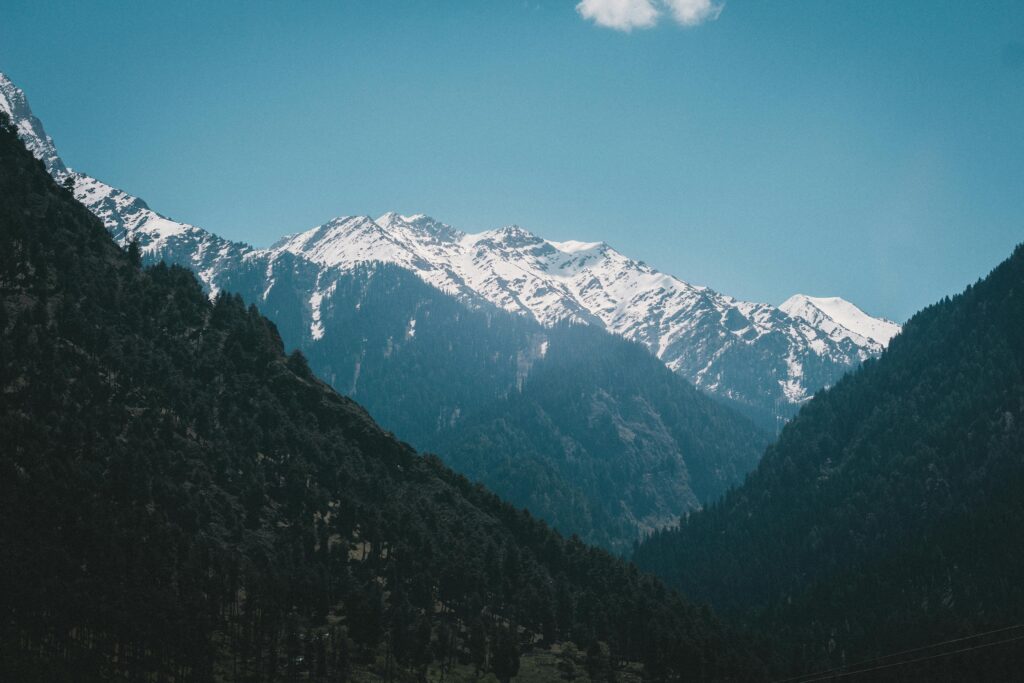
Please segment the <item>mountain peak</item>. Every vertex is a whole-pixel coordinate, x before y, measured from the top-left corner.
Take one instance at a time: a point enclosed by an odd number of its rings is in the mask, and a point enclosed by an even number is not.
[[[546,242],[559,251],[568,254],[577,254],[582,252],[610,250],[610,245],[603,241],[593,242],[586,242],[574,240],[568,240],[560,242],[549,240]]]
[[[546,242],[542,238],[516,224],[512,224],[496,229],[483,232],[475,236],[475,241],[479,243],[491,243],[512,248],[518,248],[538,245]]]
[[[405,215],[390,211],[375,219],[375,223],[385,230],[399,230],[403,229],[427,235],[433,238],[445,241],[452,241],[460,239],[464,234],[450,225],[439,221],[422,213],[410,215]]]
[[[33,115],[24,92],[11,81],[4,73],[0,72],[0,111],[7,113],[16,129],[19,137],[34,156],[42,161],[51,175],[58,176],[66,174],[68,170],[58,155],[53,141],[46,133],[40,120]]]
[[[385,213],[376,219],[374,221],[383,226],[396,222],[407,223],[412,223],[428,217],[421,213],[410,215],[404,215],[394,211],[390,211]]]
[[[855,336],[875,343],[884,348],[894,336],[900,332],[901,326],[884,318],[879,318],[871,316],[852,303],[840,297],[814,297],[803,294],[794,294],[778,308],[791,317],[801,319],[820,329],[834,339],[849,339],[860,341]]]

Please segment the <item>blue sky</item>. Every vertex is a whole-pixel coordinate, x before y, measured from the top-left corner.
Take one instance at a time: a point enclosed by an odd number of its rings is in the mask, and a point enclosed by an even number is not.
[[[81,3],[5,0],[0,30],[0,68],[21,86],[69,164],[144,198],[157,211],[260,246],[343,213],[425,212],[471,232],[516,222],[550,239],[601,240],[686,280],[744,298],[778,303],[794,292],[844,296],[873,313],[898,319],[984,275],[1024,239],[1024,2],[968,2],[836,0],[628,0],[470,1]]]

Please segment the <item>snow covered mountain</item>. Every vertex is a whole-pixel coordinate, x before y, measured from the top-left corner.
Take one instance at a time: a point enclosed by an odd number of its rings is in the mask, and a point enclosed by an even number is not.
[[[57,176],[66,172],[66,168],[58,155],[52,139],[46,134],[40,121],[33,114],[24,93],[7,78],[4,74],[0,72],[0,110],[7,114],[26,147],[34,156],[42,161],[51,175]]]
[[[141,199],[126,193],[88,175],[67,167],[58,154],[51,138],[46,134],[40,121],[33,115],[23,91],[0,72],[0,109],[9,115],[26,147],[43,162],[49,172],[61,183],[72,182],[75,197],[101,219],[119,243],[125,244],[136,238],[144,253],[159,255],[169,261],[186,263],[196,271],[200,278],[211,290],[217,291],[216,273],[226,270],[254,252],[253,248],[245,244],[230,242],[200,228],[168,219],[155,212]]]
[[[797,294],[785,301],[779,308],[792,317],[802,319],[828,334],[833,339],[851,339],[859,346],[867,349],[884,348],[894,336],[900,332],[900,325],[886,319],[871,317],[853,304],[839,297],[816,298],[801,294]]]
[[[344,216],[302,233],[286,237],[271,248],[274,253],[289,252],[328,267],[350,268],[356,264],[374,261],[390,262],[413,271],[423,280],[470,303],[482,299],[508,311],[529,315],[547,326],[567,319],[598,326],[644,345],[670,368],[705,389],[733,400],[753,411],[787,416],[805,399],[869,356],[878,355],[900,327],[888,321],[872,318],[842,299],[816,299],[800,295],[789,300],[786,307],[740,301],[702,286],[692,285],[624,255],[603,242],[550,242],[516,225],[470,235],[426,216],[388,213],[376,219],[365,216]]]
[[[900,327],[892,322],[870,317],[854,305],[837,298],[792,297],[781,307],[742,301],[655,270],[601,242],[548,241],[516,225],[469,235],[424,215],[345,216],[283,239],[267,250],[231,242],[195,226],[172,221],[154,212],[140,199],[65,166],[38,119],[33,116],[23,93],[0,73],[0,108],[9,114],[26,144],[60,181],[73,180],[75,196],[99,216],[122,244],[136,238],[148,259],[160,258],[191,267],[213,293],[220,289],[259,291],[261,308],[276,321],[274,311],[302,323],[311,340],[320,340],[325,332],[321,320],[330,301],[338,275],[360,263],[387,262],[409,270],[424,281],[472,306],[488,304],[532,317],[545,326],[568,320],[601,326],[611,332],[644,345],[667,366],[705,390],[739,406],[762,425],[778,424],[814,393],[868,357],[879,354]]]

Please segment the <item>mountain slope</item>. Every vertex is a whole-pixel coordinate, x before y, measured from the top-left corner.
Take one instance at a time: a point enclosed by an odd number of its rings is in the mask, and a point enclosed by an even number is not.
[[[43,163],[50,175],[61,176],[68,171],[57,153],[53,140],[45,133],[41,122],[32,112],[24,92],[0,71],[0,112],[4,113],[15,127],[20,138],[31,153]]]
[[[300,345],[313,367],[340,390],[362,402],[382,424],[420,448],[440,453],[447,463],[565,531],[624,553],[637,538],[718,497],[754,467],[767,440],[752,424],[697,391],[639,347],[592,327],[566,324],[544,327],[531,320],[487,306],[469,309],[399,267],[379,264],[353,267],[333,279],[331,305],[322,308],[323,339]]]
[[[215,293],[218,289],[215,273],[234,270],[255,251],[247,245],[230,242],[198,227],[173,221],[153,211],[144,201],[80,172],[68,168],[60,158],[51,138],[45,133],[42,123],[33,115],[23,91],[0,72],[0,110],[9,116],[24,144],[46,167],[48,171],[59,183],[72,186],[75,197],[101,219],[119,244],[124,245],[136,239],[145,254],[158,255],[169,262],[186,264],[196,272],[206,287]]]
[[[666,365],[701,388],[735,405],[766,429],[773,431],[812,395],[864,360],[881,352],[886,342],[861,333],[836,334],[836,320],[819,316],[798,316],[768,305],[741,301],[659,272],[600,243],[546,241],[516,226],[469,235],[426,216],[389,213],[375,219],[365,216],[341,217],[302,233],[286,237],[268,251],[226,241],[194,226],[173,222],[153,212],[141,200],[64,167],[38,121],[32,117],[23,93],[0,73],[0,106],[11,114],[30,149],[36,149],[60,182],[70,174],[77,198],[102,218],[120,244],[136,238],[149,259],[179,263],[193,269],[213,293],[243,270],[249,280],[262,272],[261,294],[269,294],[277,284],[278,263],[286,256],[285,271],[300,257],[322,271],[309,278],[289,314],[304,313],[309,319],[300,333],[311,341],[321,340],[323,332],[317,322],[321,307],[330,304],[333,274],[362,263],[380,261],[406,268],[428,283],[474,307],[486,302],[549,326],[567,320],[592,324],[644,345]],[[892,324],[864,316],[859,322],[892,331]]]
[[[221,239],[195,226],[176,223],[153,212],[140,200],[65,167],[50,170],[74,187],[75,196],[100,217],[120,245],[136,240],[147,263],[164,260],[191,268],[211,292],[234,291],[274,321],[287,347],[302,349],[314,371],[342,392],[360,401],[382,425],[419,449],[430,449],[516,504],[526,507],[561,530],[621,553],[641,536],[712,500],[752,469],[768,439],[746,421],[700,396],[682,378],[668,379],[668,371],[654,357],[622,350],[630,345],[593,326],[591,333],[569,332],[564,325],[544,327],[530,318],[499,310],[467,288],[454,299],[412,274],[424,259],[386,266],[362,263],[363,258],[327,266],[285,249],[260,250]],[[391,215],[382,226],[369,219],[344,220],[324,228],[325,233],[344,233],[350,243],[365,243],[379,252],[416,234],[425,251],[458,240],[460,233],[421,216],[405,220]],[[537,373],[550,374],[541,349],[561,357],[578,339],[587,339],[592,356],[575,358],[571,373],[579,394],[571,404],[553,406],[557,386]],[[598,444],[591,439],[595,423],[608,418],[621,421],[628,411],[630,428]],[[503,418],[504,438],[497,442],[491,429],[494,412],[504,410],[510,402],[520,407]],[[602,354],[615,355],[623,365],[616,375],[602,371]],[[544,396],[537,387],[550,387]]]
[[[360,407],[315,379],[300,354],[286,355],[274,325],[230,294],[210,300],[188,270],[160,265],[141,271],[136,250],[120,251],[99,221],[51,179],[0,118],[0,315],[0,584],[0,673],[5,680],[341,680],[354,671],[410,680],[450,661],[466,661],[506,682],[518,668],[519,653],[564,638],[594,652],[592,664],[610,672],[624,659],[641,660],[652,678],[707,674],[730,679],[755,673],[712,618],[605,553],[563,538],[380,430]]]
[[[767,452],[748,482],[705,512],[691,516],[679,529],[660,533],[641,546],[635,560],[687,592],[788,641],[801,644],[806,668],[830,665],[1015,624],[1024,610],[1024,556],[1017,541],[1024,532],[1024,313],[1024,245],[980,283],[915,315],[881,358],[870,362],[806,405]],[[993,670],[974,678],[996,679]]]
[[[749,447],[755,440],[746,433],[729,430],[744,427],[665,370],[634,373],[648,356],[640,347],[612,344],[606,336],[593,334],[587,327],[553,328],[552,341],[545,357],[536,363],[522,389],[470,413],[459,428],[440,433],[436,447],[456,469],[508,492],[511,499],[534,510],[564,508],[566,500],[575,503],[567,512],[588,515],[567,528],[593,529],[587,536],[615,550],[625,551],[632,540],[676,521],[680,515],[717,498],[755,464],[760,451]],[[600,369],[594,369],[593,357],[603,358]],[[530,457],[538,464],[530,472]]]

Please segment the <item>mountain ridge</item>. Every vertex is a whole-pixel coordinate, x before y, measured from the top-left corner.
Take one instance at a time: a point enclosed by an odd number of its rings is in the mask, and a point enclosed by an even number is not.
[[[636,539],[717,498],[755,465],[768,436],[750,421],[701,392],[640,347],[593,324],[577,331],[578,321],[543,326],[533,318],[502,310],[465,286],[461,296],[451,296],[416,275],[414,268],[425,268],[432,251],[466,238],[466,234],[422,215],[340,218],[310,232],[285,237],[285,242],[317,241],[327,249],[338,234],[406,254],[401,242],[415,236],[423,252],[402,265],[364,258],[329,266],[283,248],[259,249],[222,239],[198,227],[165,219],[140,200],[76,171],[66,169],[55,176],[104,223],[117,244],[136,243],[144,263],[168,262],[192,269],[212,298],[233,291],[273,320],[287,348],[302,350],[314,371],[341,392],[365,405],[379,423],[420,450],[438,452],[446,463],[479,480],[515,504],[526,507],[561,531],[624,554]],[[475,238],[501,244],[538,243],[521,228],[507,227]],[[622,426],[594,439],[604,420]],[[607,373],[607,361],[614,353],[622,367]]]
[[[670,368],[706,390],[746,404],[780,399],[796,406],[843,371],[880,352],[899,326],[876,339],[843,327],[849,321],[795,315],[769,305],[737,300],[703,286],[693,285],[627,257],[603,242],[554,241],[544,239],[516,225],[475,233],[465,233],[419,213],[415,221],[445,228],[445,239],[427,236],[404,216],[391,212],[376,220],[366,217],[341,217],[277,242],[271,250],[291,252],[327,266],[350,267],[356,263],[377,260],[394,263],[413,271],[426,282],[470,302],[482,298],[503,309],[531,316],[546,326],[566,319],[601,326],[613,333],[644,345]],[[742,364],[752,353],[759,358],[763,374],[779,378],[752,388],[731,377],[727,361],[735,357]],[[860,322],[884,327],[886,323],[862,313]]]
[[[315,228],[285,236],[266,250],[225,240],[201,228],[169,220],[149,208],[142,200],[65,166],[31,110],[22,91],[0,73],[0,106],[11,113],[22,136],[59,181],[71,176],[76,197],[101,217],[121,244],[137,238],[144,253],[190,266],[213,294],[234,271],[259,265],[265,272],[264,299],[274,286],[273,273],[286,251],[321,268],[302,303],[309,317],[308,336],[318,340],[318,311],[330,297],[331,272],[369,261],[389,262],[408,269],[428,283],[472,306],[487,302],[505,310],[527,315],[547,326],[566,319],[600,326],[612,333],[642,344],[669,367],[702,389],[731,402],[763,426],[775,429],[815,392],[884,348],[884,343],[856,333],[836,334],[838,322],[803,318],[767,304],[739,301],[703,286],[693,285],[625,256],[603,242],[550,241],[514,225],[470,235],[420,213],[408,216],[389,211],[376,219],[366,216],[341,216]]]

